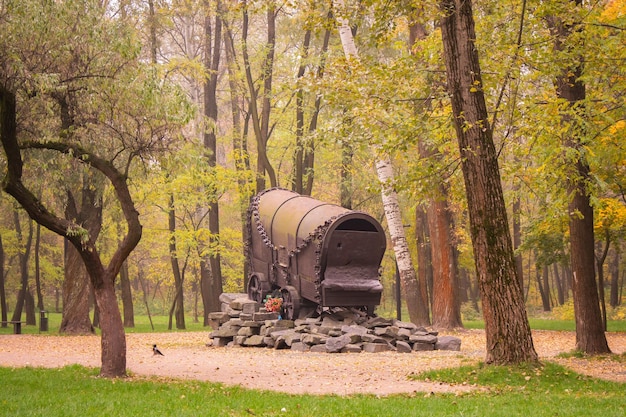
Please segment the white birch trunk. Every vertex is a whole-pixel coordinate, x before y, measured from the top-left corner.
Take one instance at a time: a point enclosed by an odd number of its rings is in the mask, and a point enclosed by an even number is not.
[[[389,159],[377,154],[376,167],[378,179],[381,185],[381,195],[385,214],[400,276],[403,289],[408,288],[408,282],[416,281],[415,271],[406,238],[397,194],[393,188],[393,183],[394,179],[393,168]]]
[[[405,234],[397,194],[393,189],[394,177],[393,168],[390,159],[385,155],[380,147],[376,146],[375,151],[377,176],[381,186],[381,193],[384,211],[395,255],[402,288],[405,295],[407,294],[407,289],[411,287],[410,283],[416,281],[416,275]],[[337,14],[336,19],[339,25],[339,33],[345,56],[348,61],[359,59],[358,53],[349,23],[347,19]],[[334,0],[335,9],[340,10],[344,8],[344,0]],[[415,317],[410,317],[412,321],[419,320]]]

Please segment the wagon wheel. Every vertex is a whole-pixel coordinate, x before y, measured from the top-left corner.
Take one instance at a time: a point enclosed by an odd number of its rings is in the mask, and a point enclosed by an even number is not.
[[[283,300],[283,304],[284,318],[288,320],[294,320],[298,318],[300,307],[300,297],[295,287],[291,286],[287,286],[283,288],[282,287],[281,292]]]
[[[250,299],[259,303],[263,303],[265,297],[270,291],[270,285],[269,283],[262,274],[254,274],[249,278],[248,288],[247,292]]]

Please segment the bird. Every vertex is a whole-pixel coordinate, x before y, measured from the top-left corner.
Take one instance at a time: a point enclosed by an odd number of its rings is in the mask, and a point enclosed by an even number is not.
[[[155,355],[159,355],[164,356],[164,354],[158,349],[156,344],[154,344],[153,347],[153,356]]]

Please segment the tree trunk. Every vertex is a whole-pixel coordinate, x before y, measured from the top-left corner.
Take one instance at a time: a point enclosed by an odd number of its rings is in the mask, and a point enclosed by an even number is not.
[[[89,316],[90,310],[90,288],[89,277],[80,254],[72,245],[64,245],[64,254],[65,260],[63,290],[63,310],[60,333],[77,335],[95,333],[94,326],[99,328],[95,308],[93,326]],[[103,187],[83,170],[82,175],[82,189],[79,208],[74,194],[68,190],[67,195],[68,202],[65,209],[65,218],[70,221],[75,221],[85,227],[94,240],[98,237],[101,229],[102,211],[102,199],[99,190]]]
[[[262,103],[262,113],[259,115],[258,106],[258,97],[257,90],[252,76],[249,56],[247,46],[248,24],[248,17],[247,8],[244,1],[243,10],[242,37],[242,53],[247,84],[250,97],[249,105],[254,133],[257,141],[257,184],[256,189],[257,193],[265,189],[265,174],[266,172],[270,180],[270,186],[274,188],[277,184],[275,172],[269,161],[267,153],[267,144],[269,137],[269,126],[268,126],[271,107],[270,97],[271,93],[273,63],[275,40],[275,17],[273,7],[268,7],[267,18],[268,16],[268,36],[267,53],[262,68],[263,73],[261,79],[263,80]]]
[[[44,307],[43,295],[41,285],[40,257],[41,227],[38,223],[36,226],[34,255],[35,261],[35,279],[37,299],[37,309],[40,311],[45,310]]]
[[[581,78],[584,64],[583,58],[569,43],[570,36],[583,30],[582,25],[573,26],[557,17],[549,16],[547,20],[554,42],[554,48],[556,52],[570,51],[573,63],[563,68],[555,83],[557,98],[568,104],[561,114],[562,131],[568,136],[564,138],[565,153],[570,156],[569,164],[570,170],[567,174],[567,195],[571,196],[568,208],[570,239],[570,254],[573,278],[572,287],[576,325],[576,349],[589,354],[610,353],[604,330],[599,304],[598,291],[595,274],[594,249],[595,243],[593,213],[590,194],[586,184],[592,182],[589,166],[584,156],[584,127],[579,119],[584,119],[584,102],[586,95],[585,85]],[[582,6],[582,0],[569,0],[572,8]]]
[[[179,264],[179,255],[177,250],[176,237],[176,218],[174,204],[174,199],[173,195],[170,195],[170,208],[168,212],[168,220],[170,236],[169,242],[170,260],[175,286],[175,294],[172,303],[172,307],[170,311],[169,318],[168,330],[172,330],[172,316],[175,312],[176,324],[176,329],[185,329],[184,308],[183,276],[182,276]]]
[[[238,181],[239,204],[243,244],[247,241],[247,210],[251,194],[246,172],[250,172],[250,158],[247,147],[247,132],[243,129],[241,116],[244,98],[238,83],[240,69],[235,58],[235,49],[229,22],[224,19],[223,24],[225,31],[224,38],[230,95],[231,111],[233,122],[233,152]],[[209,304],[210,288],[205,283],[210,277],[210,271],[208,274],[204,259],[201,263],[201,292],[204,308],[204,325],[208,326],[208,313],[214,309]],[[247,283],[249,264],[244,263],[242,290],[247,291]]]
[[[604,264],[608,254],[611,241],[609,232],[606,230],[605,241],[605,245],[600,255],[596,257],[596,265],[598,277],[598,294],[600,302],[601,312],[604,332],[608,331],[607,330],[607,316],[606,307],[604,277]],[[599,241],[598,243],[599,247],[600,245]]]
[[[64,262],[63,299],[63,312],[59,332],[63,334],[71,335],[94,334],[95,330],[90,319],[90,289],[89,278],[81,257],[75,247],[64,240]]]
[[[433,277],[432,322],[434,328],[449,329],[463,327],[461,319],[460,306],[458,296],[458,276],[457,257],[455,240],[453,236],[453,220],[446,201],[440,197],[430,198],[429,206],[427,212],[430,236],[432,257]],[[440,184],[443,194],[447,194]]]
[[[121,294],[123,310],[123,324],[125,328],[134,328],[134,310],[132,293],[130,280],[128,268],[128,261],[125,261],[122,266],[120,273],[120,280]]]
[[[593,209],[590,204],[589,197],[584,190],[579,189],[574,191],[574,196],[569,206],[569,213],[580,213],[580,215],[574,214],[570,216],[570,247],[573,278],[572,286],[576,327],[576,349],[589,354],[598,354],[610,352],[604,331],[603,323],[599,305],[598,292],[595,277],[594,254]],[[579,170],[584,170],[580,163]],[[579,187],[584,188],[584,184],[579,184]]]
[[[311,194],[314,176],[314,143],[312,133],[317,129],[317,121],[319,114],[321,102],[321,95],[317,95],[308,128],[308,137],[305,141],[305,94],[303,88],[299,88],[296,92],[296,150],[294,158],[294,177],[292,181],[292,189],[299,194],[307,195]],[[298,82],[303,79],[306,70],[311,40],[311,29],[305,31],[302,50],[303,52],[301,57],[297,75]],[[323,44],[320,52],[321,58],[317,70],[317,80],[321,80],[324,74],[326,54],[328,49],[330,34],[330,26],[328,26],[324,33]],[[329,13],[326,19],[330,20],[333,16]],[[342,197],[343,195],[343,188],[345,184],[342,181]],[[342,180],[344,173],[342,164]],[[342,207],[351,208],[347,206],[342,204]]]
[[[340,195],[341,206],[352,210],[352,201],[353,187],[352,180],[353,158],[353,150],[351,144],[346,142],[342,141],[341,150],[342,159],[341,157]]]
[[[7,317],[8,315],[6,299],[5,280],[5,254],[2,241],[2,237],[0,233],[0,311],[2,324],[0,324],[1,327],[7,327]]]
[[[515,194],[512,210],[513,212],[513,248],[514,252],[517,252],[522,243],[521,218],[521,202],[519,196]],[[515,260],[518,277],[520,281],[520,286],[524,289],[523,268],[523,260],[521,252],[518,252],[515,256]],[[515,193],[519,192],[519,184],[515,183],[514,188]]]
[[[126,375],[126,344],[124,328],[115,293],[114,280],[115,276],[105,276],[102,280],[102,284],[94,288],[94,294],[97,306],[100,312],[100,327],[102,335],[101,340],[101,358],[102,366],[99,374],[104,377],[118,377]]]
[[[29,271],[28,264],[33,235],[32,221],[28,219],[29,231],[28,236],[24,242],[18,211],[14,210],[14,222],[17,235],[18,241],[23,247],[18,256],[20,268],[20,276],[21,288],[18,294],[16,305],[12,319],[14,321],[20,321],[23,312],[26,312],[26,324],[31,325],[36,325],[35,319],[34,308],[30,309],[30,305],[26,303],[26,298],[30,293],[29,284],[28,286]]]
[[[432,185],[433,191],[428,197],[428,205],[426,211],[428,226],[428,238],[430,242],[431,255],[430,255],[432,279],[432,326],[439,329],[450,329],[462,327],[459,298],[459,289],[456,242],[452,215],[448,206],[448,191],[441,180],[435,178]],[[412,52],[416,39],[424,39],[428,34],[424,25],[417,21],[419,14],[415,9],[414,20],[409,27],[409,47]],[[421,158],[439,159],[431,147],[427,145],[426,140],[419,138],[418,143],[418,150]],[[433,109],[429,98],[423,105],[427,112]]]
[[[296,129],[294,163],[292,182],[292,190],[299,194],[303,194],[304,164],[304,152],[307,145],[304,141],[304,119],[305,115],[304,108],[304,95],[303,86],[296,89]],[[306,66],[305,62],[307,61],[309,54],[309,50],[311,38],[311,30],[310,28],[305,31],[302,47],[302,52],[300,58],[300,64],[296,76],[297,84],[301,83],[305,74]]]
[[[537,284],[540,294],[542,302],[543,310],[545,312],[551,311],[549,281],[549,273],[548,266],[544,266],[541,270],[537,267]]]
[[[449,92],[451,99],[454,123],[461,157],[470,221],[470,230],[485,322],[487,348],[486,363],[495,364],[511,364],[523,362],[539,362],[534,346],[524,304],[522,289],[517,273],[504,200],[497,157],[484,97],[478,53],[474,42],[476,38],[471,1],[467,0],[441,0],[440,5],[444,16],[441,21],[442,34]]]
[[[555,285],[557,289],[557,300],[559,305],[563,305],[565,301],[564,290],[564,283],[560,273],[559,272],[559,267],[558,263],[554,263],[553,265],[553,269]]]
[[[204,315],[203,325],[208,327],[209,323],[209,312],[216,311],[221,311],[217,308],[222,306],[217,305],[211,296],[211,276],[210,267],[209,263],[207,259],[202,259],[200,265],[200,290],[202,298],[203,303]]]
[[[619,282],[620,272],[619,268],[620,262],[620,256],[621,252],[619,243],[615,245],[615,249],[613,255],[610,266],[610,273],[611,277],[610,288],[610,303],[611,307],[616,308],[619,304]]]
[[[36,324],[35,303],[34,298],[29,288],[26,292],[24,296],[24,303],[26,315],[26,324],[35,326]]]
[[[208,151],[207,158],[209,167],[214,170],[217,166],[217,119],[218,115],[217,90],[218,75],[222,37],[221,1],[217,1],[217,11],[215,19],[214,44],[211,44],[211,20],[209,14],[205,18],[205,66],[210,74],[204,85],[204,110],[206,119],[210,125],[205,128],[204,145]],[[209,261],[211,268],[211,291],[209,295],[211,299],[210,305],[214,307],[219,304],[219,296],[222,292],[222,277],[219,244],[219,207],[217,195],[208,195],[208,222],[212,249],[209,255]]]
[[[416,208],[415,228],[417,249],[417,282],[419,298],[416,303],[418,307],[416,324],[426,326],[430,325],[429,308],[429,283],[432,283],[432,254],[429,236],[428,223],[426,212],[420,204]]]
[[[316,132],[321,105],[322,95],[318,94],[315,100],[314,109],[309,124],[308,131],[311,138],[309,144],[305,149],[303,157],[303,173],[306,181],[303,185],[303,194],[307,195],[311,195],[313,186],[314,176],[315,148],[315,144],[312,133]],[[322,80],[325,70],[325,64],[330,40],[331,32],[332,11],[329,11],[326,17],[327,21],[326,28],[324,35],[322,47],[320,52],[321,56],[319,65],[317,71],[317,80]]]

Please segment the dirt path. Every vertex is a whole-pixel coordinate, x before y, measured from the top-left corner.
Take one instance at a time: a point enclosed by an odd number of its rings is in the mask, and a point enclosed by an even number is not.
[[[207,348],[208,332],[179,333],[127,334],[127,365],[131,374],[141,376],[156,376],[210,381],[256,389],[265,389],[297,394],[330,394],[345,395],[359,393],[386,395],[395,393],[430,392],[460,392],[473,388],[461,385],[456,386],[408,380],[408,375],[428,370],[471,364],[484,360],[484,331],[470,330],[454,334],[462,339],[461,352],[438,351],[404,354],[394,353],[326,354],[294,352],[286,350],[247,348]],[[100,367],[100,337],[93,336],[0,335],[0,366],[58,367],[73,364],[95,367]],[[555,359],[556,354],[573,350],[576,335],[572,332],[534,331],[533,335],[537,351],[542,359],[554,360],[579,372],[626,383],[626,363],[609,360]],[[626,333],[608,333],[607,338],[614,353],[626,353]],[[153,343],[157,344],[166,356],[153,356],[151,348]]]

